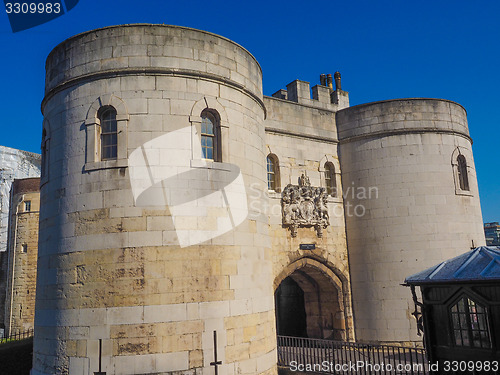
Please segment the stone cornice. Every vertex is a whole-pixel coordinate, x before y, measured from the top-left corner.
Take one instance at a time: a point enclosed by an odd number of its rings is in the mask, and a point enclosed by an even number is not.
[[[339,143],[342,144],[369,138],[377,138],[397,135],[414,134],[434,133],[439,134],[444,134],[458,136],[462,137],[473,143],[472,139],[467,133],[461,132],[454,130],[448,129],[426,128],[406,128],[404,129],[398,129],[386,131],[373,132],[364,134],[351,136],[344,138],[338,137],[340,138]]]
[[[265,130],[266,133],[271,133],[290,136],[305,139],[322,142],[335,144],[339,143],[338,139],[326,137],[307,134],[303,133],[299,133],[281,129],[276,128],[266,127]]]
[[[264,112],[264,119],[267,115],[267,113],[263,100],[243,85],[232,80],[214,74],[192,70],[171,68],[151,67],[143,67],[141,68],[124,68],[98,71],[93,73],[85,74],[69,79],[58,84],[47,92],[41,104],[41,110],[43,115],[44,108],[48,100],[58,93],[73,86],[80,84],[102,79],[138,75],[158,75],[202,79],[223,84],[239,91],[249,96],[260,105]]]

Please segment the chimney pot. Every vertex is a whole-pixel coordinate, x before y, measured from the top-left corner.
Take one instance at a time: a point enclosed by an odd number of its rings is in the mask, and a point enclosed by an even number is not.
[[[331,74],[327,74],[327,83],[330,90],[331,93],[333,90],[333,85],[332,76]]]
[[[327,86],[326,74],[321,74],[320,77],[320,84],[323,86]]]
[[[341,75],[338,71],[334,73],[335,82],[336,90],[337,91],[341,91]]]

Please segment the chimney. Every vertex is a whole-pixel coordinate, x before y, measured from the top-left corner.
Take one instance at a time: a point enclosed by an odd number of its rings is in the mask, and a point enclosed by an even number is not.
[[[327,83],[331,93],[332,91],[333,93],[333,85],[332,76],[331,74],[327,74]]]
[[[335,89],[336,90],[331,93],[331,102],[338,105],[338,108],[341,109],[349,107],[349,96],[348,92],[342,90],[341,85],[341,75],[338,71],[334,73],[335,85]]]
[[[334,73],[334,77],[335,81],[336,91],[341,91],[341,75],[338,71]]]
[[[327,83],[326,74],[321,74],[320,77],[320,84],[323,86],[327,86]]]

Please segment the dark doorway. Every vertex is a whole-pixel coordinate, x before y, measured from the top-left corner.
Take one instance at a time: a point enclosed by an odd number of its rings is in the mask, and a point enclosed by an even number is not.
[[[275,293],[276,318],[277,330],[277,334],[284,336],[307,337],[306,319],[306,315],[304,299],[304,292],[296,282],[291,278],[287,277],[280,284]]]

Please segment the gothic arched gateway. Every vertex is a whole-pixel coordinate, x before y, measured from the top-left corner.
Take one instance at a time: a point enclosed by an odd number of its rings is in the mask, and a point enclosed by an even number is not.
[[[275,280],[275,302],[277,331],[277,335],[340,340],[353,340],[349,316],[347,284],[346,280],[342,280],[333,270],[321,263],[311,258],[303,258],[289,265]]]

